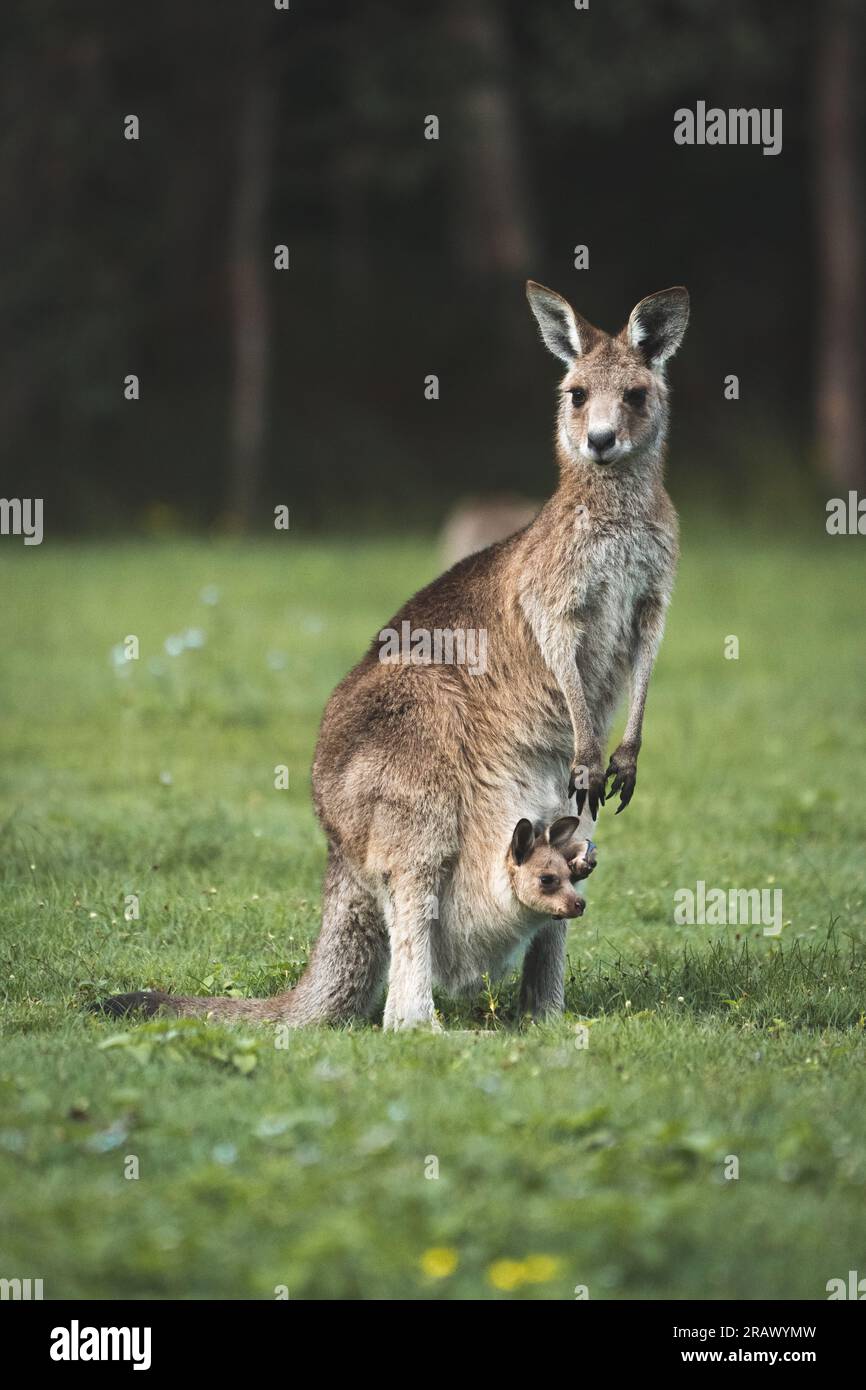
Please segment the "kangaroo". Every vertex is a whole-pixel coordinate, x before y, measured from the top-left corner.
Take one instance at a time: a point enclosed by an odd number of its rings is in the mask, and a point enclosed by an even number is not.
[[[507,494],[494,494],[483,497],[468,497],[456,506],[450,514],[443,528],[440,544],[441,559],[445,569],[450,568],[464,558],[505,538],[529,524],[540,509],[540,503]]]
[[[433,986],[474,978],[500,960],[500,935],[481,931],[473,909],[484,876],[502,871],[491,859],[490,847],[506,843],[519,819],[549,825],[566,815],[573,797],[582,837],[590,841],[604,799],[619,794],[618,814],[633,798],[648,686],[673,585],[678,549],[676,514],[662,483],[669,406],[664,369],[686,333],[690,298],[682,286],[640,300],[616,337],[594,327],[553,291],[530,280],[526,291],[544,343],[562,364],[556,434],[559,486],[532,522],[514,535],[466,558],[410,599],[331,695],[323,717],[313,767],[313,800],[328,842],[321,931],[305,974],[295,989],[265,1014],[295,1025],[369,1015],[388,972],[384,1028],[434,1026]],[[522,968],[520,1010],[538,1019],[562,1010],[564,999],[566,921],[551,916],[530,935]],[[484,635],[485,661],[438,660],[423,634]],[[624,735],[606,763],[603,753],[617,704],[630,679],[631,695]],[[211,1013],[262,1018],[262,1001],[213,1000]],[[389,636],[405,626],[423,639],[404,659],[394,659]],[[465,921],[465,932],[441,939],[442,906]]]
[[[564,816],[546,828],[523,817],[515,826],[505,857],[493,865],[491,874],[476,873],[464,897],[452,889],[441,905],[436,936],[437,975],[455,994],[478,986],[487,971],[499,976],[510,958],[545,919],[565,920],[582,916],[586,906],[585,898],[577,894],[573,885],[589,876],[597,864],[596,846],[590,841],[576,839],[578,817]],[[295,989],[268,999],[237,1000],[206,997],[174,996],[158,991],[142,991],[113,997],[100,1003],[98,1010],[118,1015],[141,1011],[149,1015],[162,1012],[183,1016],[243,1017],[258,1021],[296,1020],[304,1005],[303,979]],[[310,968],[304,978],[313,981],[316,972]]]

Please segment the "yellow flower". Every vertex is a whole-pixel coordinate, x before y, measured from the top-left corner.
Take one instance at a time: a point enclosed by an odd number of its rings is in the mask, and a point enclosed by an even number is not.
[[[558,1258],[549,1255],[537,1254],[528,1256],[523,1260],[524,1280],[529,1283],[542,1283],[549,1282],[557,1276],[562,1266],[562,1261]]]
[[[427,1277],[437,1279],[446,1278],[453,1274],[457,1267],[459,1259],[457,1252],[451,1247],[433,1247],[424,1252],[420,1261],[421,1269]]]
[[[497,1289],[508,1292],[512,1291],[527,1283],[544,1283],[550,1281],[558,1274],[562,1264],[559,1258],[548,1255],[536,1254],[527,1256],[523,1261],[508,1259],[498,1260],[489,1267],[487,1277],[489,1282]]]
[[[511,1291],[519,1287],[525,1280],[524,1266],[522,1262],[509,1259],[503,1259],[494,1262],[489,1268],[487,1276],[490,1283],[496,1288],[503,1291]]]

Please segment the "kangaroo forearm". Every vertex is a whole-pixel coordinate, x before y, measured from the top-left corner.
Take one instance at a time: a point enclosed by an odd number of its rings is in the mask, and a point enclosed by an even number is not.
[[[596,742],[596,736],[579,670],[573,656],[571,662],[554,669],[555,676],[565,699],[572,727],[575,753],[587,753]]]
[[[573,755],[567,791],[568,797],[575,796],[577,814],[582,815],[584,805],[588,802],[591,816],[594,822],[600,805],[604,803],[604,767],[601,748],[589,709],[580,672],[577,663],[577,655],[575,650],[568,662],[560,661],[553,669],[566,701],[571,720],[573,736]]]
[[[633,674],[632,691],[627,721],[622,742],[638,751],[642,741],[642,729],[649,683],[654,663],[654,657],[636,666]]]
[[[631,695],[627,722],[622,742],[638,750],[642,739],[642,729],[649,684],[662,638],[664,626],[664,608],[660,602],[649,605],[642,616],[637,650],[632,668]]]
[[[560,681],[569,711],[574,736],[575,750],[578,750],[594,739],[593,727],[580,675],[576,669],[572,672],[564,673]]]
[[[590,713],[578,664],[578,656],[580,632],[560,615],[552,620],[549,614],[537,612],[531,603],[524,602],[524,610],[544,664],[553,676],[566,703],[573,734],[573,744],[575,752],[588,749],[596,740],[593,723]]]

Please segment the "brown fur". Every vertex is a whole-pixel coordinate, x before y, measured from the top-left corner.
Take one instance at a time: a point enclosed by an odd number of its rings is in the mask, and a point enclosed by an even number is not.
[[[623,810],[634,790],[646,691],[673,582],[677,551],[677,519],[661,480],[668,405],[663,365],[681,341],[689,310],[685,290],[665,291],[638,304],[623,332],[613,339],[585,322],[557,295],[530,281],[528,295],[546,343],[565,362],[557,424],[558,489],[529,526],[509,538],[465,559],[409,600],[388,625],[399,632],[404,619],[415,629],[486,630],[487,668],[473,673],[466,665],[382,662],[380,638],[333,692],[323,718],[313,769],[314,801],[329,847],[322,929],[308,968],[296,991],[265,1001],[162,999],[173,1011],[283,1020],[293,1025],[369,1014],[388,969],[385,1027],[434,1024],[432,984],[462,989],[524,948],[522,1006],[540,1016],[562,1008],[565,924],[513,911],[499,853],[520,818],[549,825],[566,811],[572,794],[587,839],[611,778]],[[625,735],[606,766],[603,749],[617,704],[630,675],[633,690]]]

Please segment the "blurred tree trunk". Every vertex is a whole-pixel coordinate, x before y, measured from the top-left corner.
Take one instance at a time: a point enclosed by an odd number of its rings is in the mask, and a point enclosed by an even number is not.
[[[233,529],[246,530],[253,524],[261,500],[267,408],[267,388],[270,329],[268,306],[268,271],[272,267],[271,249],[266,243],[266,217],[271,177],[271,153],[274,92],[267,54],[257,35],[253,37],[243,71],[234,185],[230,259],[230,285],[233,352],[233,374],[231,398],[228,522]]]
[[[818,449],[823,470],[834,485],[851,489],[866,483],[866,425],[862,400],[866,383],[866,352],[864,348],[864,314],[863,251],[865,234],[863,181],[858,148],[858,101],[862,84],[862,38],[859,20],[848,0],[834,0],[819,17],[821,41],[816,70],[817,160],[815,188],[819,271],[817,412]]]
[[[508,76],[508,35],[501,7],[484,0],[452,0],[446,15],[448,38],[455,47],[455,76],[460,88],[457,99],[457,128],[451,165],[453,177],[452,224],[458,262],[465,271],[481,276],[499,273],[514,276],[525,274],[530,257],[530,238],[528,206],[519,145],[517,112]]]

